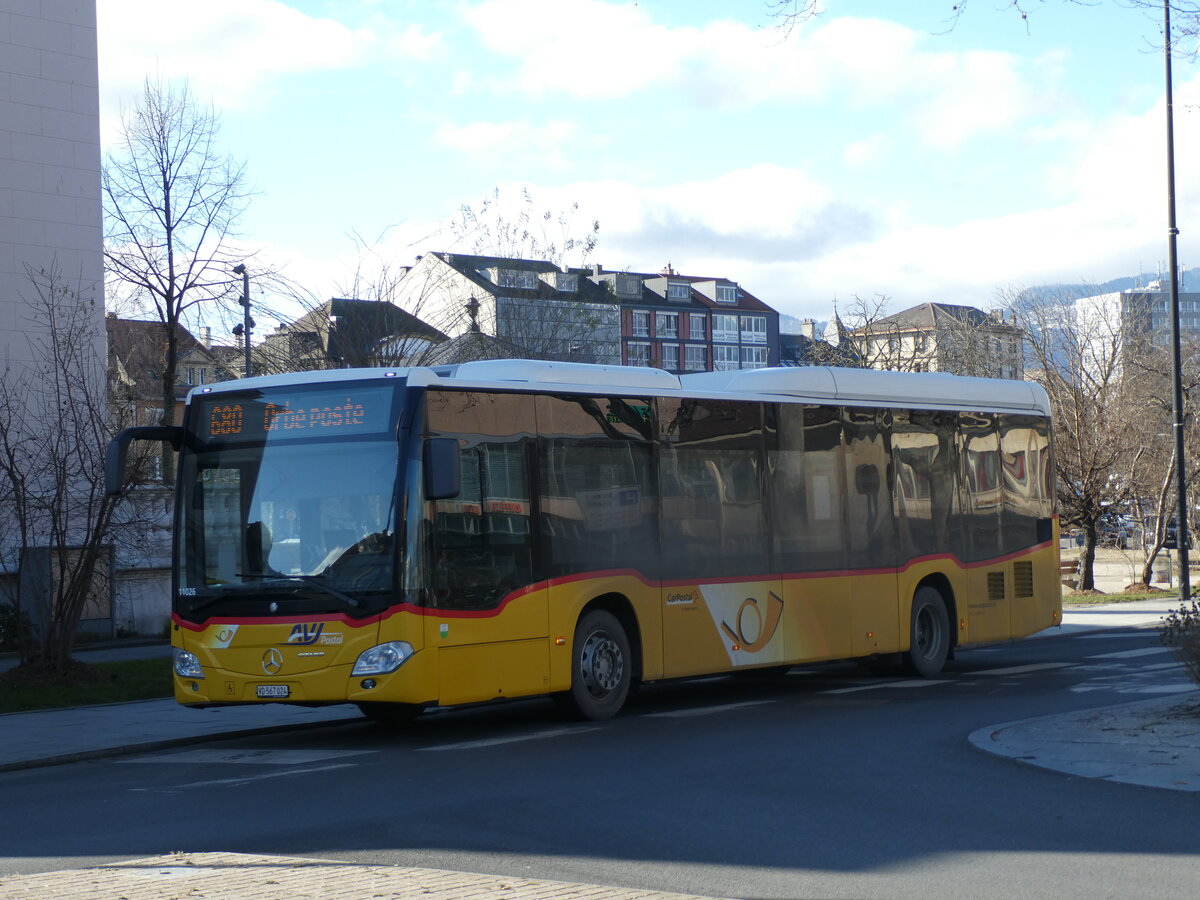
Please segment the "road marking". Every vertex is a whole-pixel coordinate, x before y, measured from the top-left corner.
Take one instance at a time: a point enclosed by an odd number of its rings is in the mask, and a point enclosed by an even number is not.
[[[315,767],[285,770],[232,778],[187,782],[180,782],[173,787],[170,792],[174,793],[181,789],[186,789],[215,786],[239,785],[251,782],[283,777],[290,777],[302,774],[308,774],[354,767],[354,763],[342,763]],[[132,788],[131,791],[140,792],[156,792],[151,788]]]
[[[662,712],[648,713],[644,717],[682,718],[697,717],[721,713],[731,710],[763,705],[776,702],[772,700],[760,700],[735,703]]]
[[[1068,689],[1075,693],[1087,693],[1101,691],[1125,694],[1169,694],[1184,693],[1196,690],[1195,683],[1185,683],[1139,686],[1130,686],[1124,685],[1117,687],[1111,684],[1102,684],[1086,683],[1072,686]]]
[[[909,680],[883,682],[854,687],[822,691],[823,694],[842,694],[870,690],[889,688],[915,688],[950,683],[950,680],[938,679],[913,679]]]
[[[1089,656],[1085,659],[1119,659],[1132,658],[1159,654],[1169,652],[1170,648],[1163,646],[1153,647],[1107,653]]]
[[[1145,637],[1145,633],[1131,632],[1126,631],[1122,632],[1115,632],[1107,631],[1102,633],[1090,633],[1078,635],[1076,637],[1083,640],[1094,639],[1106,640],[1126,638],[1131,639],[1136,638],[1140,639]]]
[[[573,727],[552,729],[519,735],[415,748],[420,752],[479,749],[507,744],[578,734],[599,730],[600,726],[591,727]]]
[[[987,675],[995,675],[1004,676],[1071,667],[1075,663],[1061,662],[1054,663],[1032,664],[1027,665],[996,668],[963,673],[970,676]]]
[[[365,750],[330,750],[308,749],[273,750],[262,749],[240,750],[199,748],[180,752],[165,752],[116,760],[122,763],[195,763],[207,765],[216,764],[248,764],[281,766],[304,765],[330,759],[380,752]]]

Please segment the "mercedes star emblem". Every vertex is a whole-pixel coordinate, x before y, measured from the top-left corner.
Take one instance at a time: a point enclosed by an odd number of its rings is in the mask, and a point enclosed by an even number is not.
[[[262,668],[265,673],[269,675],[275,675],[279,673],[283,666],[283,658],[281,654],[277,649],[271,648],[264,653],[262,660]]]

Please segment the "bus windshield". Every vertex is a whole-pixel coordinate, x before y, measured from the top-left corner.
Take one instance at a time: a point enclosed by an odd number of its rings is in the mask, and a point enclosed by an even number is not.
[[[343,611],[353,614],[377,611],[391,594],[395,564],[395,504],[399,449],[392,406],[393,387],[358,387],[351,391],[330,389],[278,392],[231,399],[221,395],[194,402],[189,420],[190,442],[181,456],[177,610],[182,614],[281,612],[304,613]]]

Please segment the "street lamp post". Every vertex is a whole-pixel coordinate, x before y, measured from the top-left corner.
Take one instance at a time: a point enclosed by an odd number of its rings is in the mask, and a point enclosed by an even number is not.
[[[1165,59],[1168,234],[1169,302],[1173,356],[1173,424],[1177,495],[1176,530],[1180,569],[1180,597],[1183,604],[1191,598],[1188,553],[1188,513],[1184,453],[1184,421],[1177,251],[1177,235],[1174,166],[1172,63],[1172,50],[1170,16],[1170,0],[1164,0],[1164,55]]]
[[[252,373],[251,368],[251,352],[250,339],[252,329],[255,323],[250,314],[249,277],[245,264],[240,264],[234,267],[233,273],[242,275],[243,285],[243,291],[239,302],[244,308],[244,319],[242,324],[235,327],[232,332],[236,335],[240,334],[243,338],[244,352],[244,377],[250,377]]]

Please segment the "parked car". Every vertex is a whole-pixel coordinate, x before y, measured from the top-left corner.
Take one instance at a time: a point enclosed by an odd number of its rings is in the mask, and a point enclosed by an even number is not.
[[[1107,512],[1102,514],[1097,524],[1098,545],[1104,547],[1114,547],[1120,549],[1127,549],[1132,542],[1133,528],[1133,522],[1129,517],[1114,513]]]

